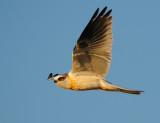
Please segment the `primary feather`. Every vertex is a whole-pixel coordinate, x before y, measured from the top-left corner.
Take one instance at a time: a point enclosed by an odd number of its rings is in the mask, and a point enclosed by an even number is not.
[[[112,31],[111,27],[112,23],[112,16],[110,16],[110,14],[112,10],[109,10],[106,14],[105,12],[107,8],[106,6],[100,13],[98,16],[99,8],[96,10],[91,19],[79,38],[73,50],[72,55],[72,65],[71,72],[76,73],[74,72],[86,71],[95,73],[103,77],[107,74],[110,65],[111,55],[112,35],[111,31]]]

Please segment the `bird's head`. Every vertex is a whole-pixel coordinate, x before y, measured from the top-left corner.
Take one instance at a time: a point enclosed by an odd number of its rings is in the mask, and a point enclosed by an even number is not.
[[[48,80],[49,80],[53,79],[55,84],[63,88],[68,88],[69,83],[67,74],[55,74],[54,77],[52,73],[50,73],[47,79]]]

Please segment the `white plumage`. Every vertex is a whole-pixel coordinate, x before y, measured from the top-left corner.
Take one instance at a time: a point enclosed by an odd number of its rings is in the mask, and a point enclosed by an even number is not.
[[[107,73],[109,69],[111,57],[112,34],[111,31],[112,31],[111,27],[112,23],[112,16],[110,16],[111,11],[113,10],[109,10],[107,13],[105,12],[107,8],[106,6],[98,15],[99,9],[99,8],[96,10],[91,19],[79,38],[73,50],[72,55],[72,67],[69,73],[59,75],[57,74],[53,76],[52,73],[49,75],[48,80],[54,79],[55,84],[61,87],[66,89],[81,90],[102,89],[108,91],[118,91],[126,93],[135,94],[139,94],[143,91],[134,90],[121,87],[110,83],[105,80],[104,78]]]

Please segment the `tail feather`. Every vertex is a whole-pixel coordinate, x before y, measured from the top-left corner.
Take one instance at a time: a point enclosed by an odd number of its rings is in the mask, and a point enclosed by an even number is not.
[[[112,91],[117,91],[131,94],[138,94],[136,95],[142,94],[140,93],[145,91],[138,90],[134,90],[125,88],[112,84],[108,82],[104,82],[106,83],[102,84],[102,88],[103,90]]]
[[[145,91],[142,91],[138,90],[126,89],[118,89],[117,87],[118,91],[131,94],[138,94],[136,95],[142,94],[140,93]]]

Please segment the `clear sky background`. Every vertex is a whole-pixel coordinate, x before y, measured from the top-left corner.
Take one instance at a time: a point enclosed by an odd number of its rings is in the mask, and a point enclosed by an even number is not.
[[[160,122],[160,54],[160,5],[160,0],[0,0],[0,123],[82,123],[152,123],[156,123]],[[114,11],[112,12],[113,20],[113,31],[112,60],[110,70],[105,79],[117,85],[133,89],[143,90],[146,92],[138,96],[134,95],[116,92],[110,92],[98,90],[84,91],[76,91],[63,89],[57,86],[51,81],[46,80],[50,72],[54,73],[65,73],[70,71],[72,59],[72,50],[78,38],[94,12],[99,6],[101,11],[106,6]]]

